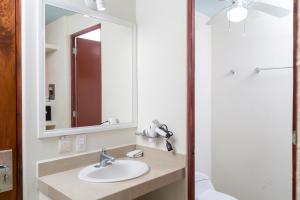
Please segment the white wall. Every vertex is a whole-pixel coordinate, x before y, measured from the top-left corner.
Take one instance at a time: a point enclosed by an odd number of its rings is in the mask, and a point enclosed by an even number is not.
[[[161,122],[167,124],[170,130],[174,131],[175,144],[176,150],[180,153],[186,153],[186,106],[187,108],[186,100],[187,92],[186,88],[187,82],[186,74],[187,64],[186,43],[187,39],[186,32],[186,26],[187,16],[186,7],[187,2],[180,0],[163,0],[165,1],[155,0],[151,1],[147,0],[138,0],[136,8],[137,13],[138,39],[138,80],[139,94],[138,119],[139,129],[147,128],[152,120],[157,119]],[[141,144],[153,146],[161,148],[165,150],[165,143],[150,143],[137,136],[137,142]]]
[[[133,108],[132,104],[133,98],[133,88],[132,86],[134,77],[132,76],[133,70],[133,31],[131,28],[110,23],[103,23],[101,35],[102,44],[102,113],[102,117],[103,121],[109,118],[114,117],[118,118],[121,123],[128,123],[133,121]]]
[[[57,144],[58,138],[46,139],[41,140],[37,139],[37,130],[38,126],[37,115],[38,96],[37,92],[38,84],[37,82],[38,78],[37,70],[39,66],[39,57],[38,59],[39,45],[38,33],[39,31],[38,20],[42,19],[38,16],[39,8],[39,1],[33,0],[27,0],[22,6],[22,25],[23,29],[22,36],[22,59],[23,73],[22,71],[23,80],[23,152],[24,194],[24,200],[38,200],[38,193],[36,187],[36,161],[61,156],[57,152]],[[87,138],[87,149],[88,151],[102,148],[131,143],[135,143],[134,129],[126,129],[128,130],[114,131],[109,131],[101,133],[89,134]],[[128,1],[120,0],[118,2],[120,10],[122,7],[122,15],[127,12],[132,16],[131,10],[135,10],[135,7],[131,8],[128,3]],[[74,150],[69,154],[75,154]]]
[[[139,104],[138,109],[138,125],[140,130],[146,128],[152,120],[157,119],[168,125],[170,130],[174,131],[175,137],[175,141],[174,146],[179,153],[186,153],[186,143],[187,89],[187,42],[187,1],[177,0],[151,0],[138,0],[136,3],[136,12],[138,31],[138,90],[139,96],[138,100]],[[166,199],[181,200],[186,199],[185,181],[180,182],[145,196],[142,199],[168,200]],[[157,140],[155,143],[151,143],[141,137],[137,137],[137,143],[166,150],[165,143]]]
[[[204,25],[210,18],[196,11],[196,17],[195,24],[196,22],[195,37],[195,58],[196,62],[195,75],[195,114],[196,112],[195,120],[196,118],[195,127],[195,134],[196,139],[195,143],[196,151],[195,157],[196,165],[196,170],[205,173],[210,176],[211,174],[211,27]]]
[[[243,25],[232,24],[231,31],[228,31],[228,23],[225,18],[212,27],[212,175],[214,184],[218,190],[232,195],[239,199],[246,200],[276,200],[291,199],[292,154],[291,150],[292,140],[292,69],[282,70],[264,71],[259,74],[254,74],[255,66],[268,67],[277,67],[292,66],[293,39],[292,34],[293,28],[292,14],[285,18],[279,19],[251,10],[246,25],[246,35],[243,34]],[[283,0],[270,0],[271,3],[291,9],[294,2]],[[228,74],[231,69],[237,70],[235,75]]]

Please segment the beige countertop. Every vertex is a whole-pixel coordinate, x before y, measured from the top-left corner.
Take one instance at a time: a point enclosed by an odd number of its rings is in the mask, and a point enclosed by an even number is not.
[[[146,174],[138,178],[122,182],[108,183],[90,183],[78,179],[78,173],[83,167],[81,167],[70,169],[69,165],[70,160],[63,160],[63,159],[38,163],[39,174],[38,185],[38,190],[53,200],[103,200],[131,200],[184,178],[185,174],[185,156],[145,147],[132,145],[131,144],[130,148],[142,149],[145,153],[143,158],[134,159],[147,163],[151,170]],[[71,163],[82,160],[90,160],[85,165],[94,164],[90,163],[94,159],[83,159],[83,157],[91,156],[94,157],[96,153],[82,155],[78,157],[72,157]],[[129,159],[127,158],[120,158],[122,154],[120,152],[123,147],[117,149],[112,149],[112,155],[114,155],[114,151],[119,151],[118,154],[119,159]],[[53,172],[53,166],[57,166],[62,169],[68,169],[64,171],[54,170]],[[47,168],[47,167],[51,167],[52,174]],[[124,150],[128,150],[128,146],[126,146]]]

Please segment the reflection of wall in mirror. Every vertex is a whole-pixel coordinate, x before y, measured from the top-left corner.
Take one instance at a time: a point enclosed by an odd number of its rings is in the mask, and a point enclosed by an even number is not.
[[[110,23],[103,23],[102,40],[103,49],[102,54],[102,63],[104,67],[102,69],[102,105],[102,119],[104,120],[109,118],[114,117],[118,118],[120,122],[132,122],[132,97],[133,93],[132,89],[132,82],[133,78],[132,73],[133,58],[132,51],[132,30],[126,27]]]
[[[110,117],[117,117],[122,122],[132,122],[132,31],[130,28],[106,22],[101,22],[102,64],[102,119],[104,120]],[[70,57],[70,35],[88,27],[99,24],[99,20],[92,18],[88,18],[78,14],[70,16],[63,17],[51,23],[46,26],[46,43],[56,44],[60,50],[46,55],[46,83],[45,88],[47,93],[48,84],[55,84],[57,89],[56,93],[57,99],[51,103],[53,112],[53,121],[56,121],[56,128],[64,128],[71,127],[71,80]]]
[[[69,68],[70,64],[69,57],[69,43],[66,39],[67,35],[67,17],[62,17],[46,26],[46,43],[58,45],[58,50],[51,53],[46,53],[46,66],[45,73],[46,71],[45,82],[45,89],[47,97],[48,95],[48,84],[55,84],[56,88],[56,99],[53,101],[51,101],[52,113],[52,120],[56,122],[56,128],[63,128],[70,127],[71,121],[70,115],[71,111],[70,104],[71,100],[70,85],[70,72]]]

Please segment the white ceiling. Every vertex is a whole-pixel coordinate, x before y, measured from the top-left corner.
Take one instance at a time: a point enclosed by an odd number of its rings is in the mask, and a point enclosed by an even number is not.
[[[229,5],[229,3],[225,1],[219,0],[195,0],[196,2],[196,11],[201,12],[201,13],[206,15],[210,17],[213,16],[225,7]]]

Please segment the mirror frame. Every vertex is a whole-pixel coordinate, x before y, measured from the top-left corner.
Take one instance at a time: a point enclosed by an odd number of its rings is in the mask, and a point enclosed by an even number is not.
[[[72,3],[63,3],[58,0],[44,0],[40,2],[39,8],[40,7],[38,15],[39,21],[39,37],[38,35],[39,43],[39,66],[37,70],[38,94],[38,107],[37,111],[38,128],[38,137],[39,139],[55,137],[62,136],[104,132],[102,131],[117,130],[131,128],[137,128],[138,110],[137,81],[137,29],[134,23],[95,11],[91,10],[86,7],[81,7]],[[109,22],[117,24],[131,28],[133,32],[133,55],[132,78],[133,76],[132,85],[132,122],[125,123],[121,123],[117,125],[110,125],[102,126],[98,125],[73,128],[66,128],[50,130],[46,130],[45,125],[46,125],[45,116],[45,49],[45,5],[49,5],[64,9],[78,13],[83,15],[87,15],[93,18],[99,19],[101,21]]]

